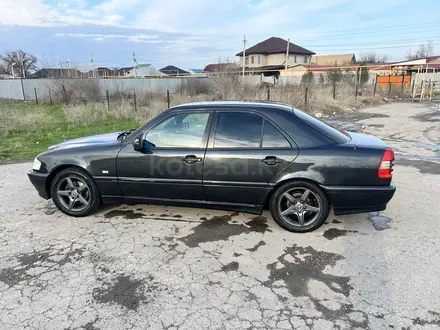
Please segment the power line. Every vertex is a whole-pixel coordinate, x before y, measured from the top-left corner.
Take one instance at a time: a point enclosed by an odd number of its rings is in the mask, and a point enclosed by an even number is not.
[[[415,38],[413,39],[405,39],[389,41],[384,41],[364,42],[357,43],[341,44],[332,44],[328,45],[318,44],[314,45],[312,44],[308,44],[308,47],[325,47],[346,46],[367,45],[374,45],[381,44],[379,45],[388,44],[395,44],[411,42],[420,42],[420,38]],[[425,39],[427,40],[436,41],[436,40],[440,40],[440,37],[429,37]]]

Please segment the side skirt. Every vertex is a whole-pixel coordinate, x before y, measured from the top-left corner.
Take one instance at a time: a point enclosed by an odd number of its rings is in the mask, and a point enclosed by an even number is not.
[[[258,205],[227,203],[205,201],[193,200],[160,199],[150,198],[132,197],[110,196],[103,195],[102,198],[103,203],[108,204],[120,204],[124,203],[129,204],[140,204],[163,205],[186,207],[212,209],[234,211],[255,214],[261,215],[263,210],[262,206]]]

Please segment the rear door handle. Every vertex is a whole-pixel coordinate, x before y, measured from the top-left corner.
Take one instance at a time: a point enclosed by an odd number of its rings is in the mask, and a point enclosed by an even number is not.
[[[267,165],[275,165],[283,162],[283,160],[278,158],[274,156],[268,156],[263,159],[261,159],[261,162],[265,163]]]
[[[202,160],[202,158],[197,157],[194,155],[188,155],[184,158],[182,158],[182,162],[183,161],[188,164],[194,164],[198,162],[201,162]]]

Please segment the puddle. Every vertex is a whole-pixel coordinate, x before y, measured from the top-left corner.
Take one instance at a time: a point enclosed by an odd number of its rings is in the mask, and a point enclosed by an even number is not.
[[[354,230],[346,230],[334,228],[329,228],[331,229],[326,230],[323,235],[326,239],[331,240],[332,240],[341,236],[345,236],[350,233],[358,233],[358,231]]]
[[[422,149],[438,152],[440,152],[440,144],[430,144],[421,142],[417,142],[413,145],[419,148],[424,148]]]
[[[10,287],[12,287],[23,282],[28,282],[35,279],[38,279],[41,274],[53,270],[56,266],[61,267],[68,263],[73,263],[77,260],[83,258],[83,250],[78,248],[76,249],[64,249],[56,251],[55,250],[47,249],[38,251],[34,251],[30,253],[20,254],[16,256],[19,266],[2,269],[0,269],[0,281]],[[35,274],[31,271],[36,268],[44,269],[41,273]]]
[[[237,271],[239,268],[239,263],[236,261],[234,261],[230,263],[222,266],[221,270],[226,272],[233,271]]]
[[[137,310],[141,302],[146,300],[148,298],[143,293],[145,288],[143,282],[139,280],[131,278],[122,274],[121,276],[116,277],[115,282],[109,285],[105,285],[101,288],[95,288],[93,291],[93,297],[97,302],[106,304],[108,303],[113,304],[117,304],[131,310]],[[153,283],[154,288],[149,289],[156,289],[155,283],[150,280],[154,279],[150,276],[148,281],[149,285]]]
[[[334,321],[342,319],[350,324],[351,329],[358,327],[363,329],[368,328],[368,320],[365,316],[360,320],[354,320],[349,317],[354,307],[345,299],[341,296],[349,297],[353,288],[350,284],[350,277],[346,276],[339,276],[328,273],[328,267],[334,267],[337,262],[344,259],[343,255],[322,251],[318,251],[309,246],[303,247],[294,245],[285,249],[283,254],[277,258],[278,260],[266,266],[270,272],[269,279],[263,284],[272,289],[276,283],[284,282],[287,290],[292,297],[308,297],[315,306],[317,310],[323,314],[322,317],[330,321]],[[316,292],[311,292],[312,288],[311,283],[316,286],[327,289],[326,298],[322,299],[316,298]],[[283,300],[284,296],[280,296],[280,300]]]
[[[380,212],[371,212],[369,218],[371,222],[372,222],[375,229],[380,231],[383,230],[390,228],[389,223],[390,221],[391,223],[392,219],[386,216],[380,215]]]
[[[104,214],[104,218],[108,219],[111,218],[118,217],[122,217],[122,216],[126,219],[139,219],[146,215],[142,213],[135,212],[132,210],[113,210]]]
[[[262,216],[256,216],[244,224],[236,223],[232,223],[231,221],[234,216],[238,215],[238,212],[221,216],[215,216],[208,220],[204,221],[192,229],[193,233],[179,239],[181,241],[190,247],[195,247],[204,242],[208,242],[224,240],[225,241],[229,239],[229,237],[254,232],[263,233],[267,231],[271,231],[268,227],[266,218]]]
[[[409,157],[411,158],[415,158],[417,159],[396,158],[396,160],[395,164],[399,166],[408,166],[417,168],[420,172],[420,173],[427,174],[440,174],[440,163],[425,160],[426,158],[440,161],[440,157],[433,156],[429,158],[428,157],[430,156],[419,156],[421,157],[413,156]]]
[[[255,252],[260,248],[258,247],[264,246],[267,244],[263,241],[261,241],[257,243],[254,247],[246,249],[247,250],[251,252]]]
[[[439,111],[430,111],[432,112],[428,112],[422,113],[411,117],[409,118],[413,118],[422,122],[427,122],[440,121],[440,115]]]

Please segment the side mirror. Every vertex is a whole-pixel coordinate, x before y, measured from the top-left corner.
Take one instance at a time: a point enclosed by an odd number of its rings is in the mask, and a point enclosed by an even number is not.
[[[134,141],[133,147],[135,151],[142,151],[143,147],[143,138],[141,134],[140,136],[136,137]]]

